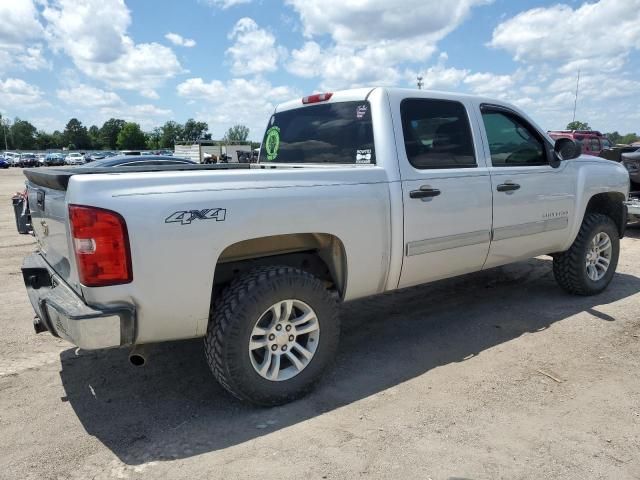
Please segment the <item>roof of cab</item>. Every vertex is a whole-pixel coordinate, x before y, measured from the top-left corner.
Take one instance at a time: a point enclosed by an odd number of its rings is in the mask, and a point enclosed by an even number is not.
[[[410,95],[414,97],[423,97],[427,98],[432,97],[436,98],[440,97],[476,99],[483,102],[506,106],[513,108],[514,106],[506,102],[491,98],[456,92],[429,90],[418,90],[410,88],[390,87],[378,87],[375,86],[371,87],[333,91],[330,99],[321,103],[333,103],[349,101],[361,101],[367,98],[375,89],[382,89],[390,94],[399,94]],[[302,101],[303,96],[280,104],[276,106],[274,113],[293,109],[315,105],[318,103],[303,104]],[[314,92],[318,94],[324,92]]]
[[[552,141],[551,137],[530,117],[518,107],[508,102],[494,98],[455,92],[428,90],[418,90],[414,88],[384,87],[374,87],[352,89],[348,90],[340,90],[333,92],[330,99],[321,103],[333,103],[349,101],[363,101],[377,89],[381,89],[391,97],[395,96],[419,98],[430,98],[452,100],[469,99],[481,104],[488,104],[505,107],[518,113],[525,118],[539,130],[543,135],[547,136],[548,140]],[[318,104],[316,103],[303,104],[302,100],[303,96],[275,106],[274,113],[299,108],[304,108]]]

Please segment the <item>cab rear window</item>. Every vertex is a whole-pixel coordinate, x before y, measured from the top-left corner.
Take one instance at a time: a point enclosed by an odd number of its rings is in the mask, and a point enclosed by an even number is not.
[[[264,137],[260,152],[260,162],[288,163],[375,164],[375,150],[370,105],[365,101],[322,104],[276,113],[271,118]]]

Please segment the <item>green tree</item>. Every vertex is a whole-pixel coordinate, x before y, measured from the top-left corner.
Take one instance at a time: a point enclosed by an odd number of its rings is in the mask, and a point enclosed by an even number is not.
[[[4,118],[0,113],[0,132],[1,146],[6,150],[13,148],[11,142],[10,127],[11,123],[9,118]]]
[[[622,134],[621,136],[618,131],[614,131],[614,132],[604,134],[609,138],[609,139],[613,145],[621,143],[620,140],[622,138]]]
[[[588,123],[575,120],[567,124],[566,129],[569,130],[592,130]]]
[[[145,134],[142,131],[139,124],[131,122],[126,122],[118,135],[117,143],[117,147],[122,150],[139,149],[145,148],[146,140]]]
[[[55,130],[52,134],[52,148],[56,148],[59,149],[63,148],[64,144],[64,137],[63,133],[58,130]]]
[[[42,130],[38,130],[35,136],[36,149],[41,150],[47,150],[53,148],[58,148],[54,144],[54,140],[53,135],[46,132]]]
[[[160,127],[157,127],[151,132],[146,133],[146,148],[152,150],[157,150],[161,148],[162,132]]]
[[[235,144],[241,144],[246,143],[249,133],[249,128],[243,125],[235,125],[229,129],[225,135],[224,139],[226,143]]]
[[[183,139],[190,141],[195,141],[202,138],[207,134],[208,128],[208,124],[205,122],[199,122],[192,119],[188,119],[183,128]]]
[[[100,129],[96,125],[92,125],[89,129],[88,132],[90,143],[90,148],[94,150],[99,150],[103,148],[102,139],[100,133]]]
[[[620,142],[620,143],[625,144],[629,144],[634,143],[640,141],[640,139],[637,134],[633,133],[629,133],[621,137]]]
[[[100,133],[101,143],[104,148],[112,149],[112,150],[117,148],[117,140],[119,134],[126,122],[120,119],[110,118],[112,119],[107,120],[100,129]]]
[[[78,119],[72,117],[67,124],[63,133],[64,142],[71,150],[71,145],[78,149],[87,149],[91,148],[91,144],[87,129],[82,124]]]
[[[12,140],[13,148],[21,150],[28,149],[36,149],[36,135],[37,129],[29,122],[16,118],[11,126],[9,130],[10,136]]]
[[[160,128],[161,132],[160,148],[174,148],[176,140],[181,140],[184,135],[184,127],[180,124],[174,121],[168,121]]]

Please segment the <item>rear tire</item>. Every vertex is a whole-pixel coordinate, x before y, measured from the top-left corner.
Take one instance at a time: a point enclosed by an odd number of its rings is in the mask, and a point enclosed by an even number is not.
[[[337,353],[340,329],[336,302],[319,279],[304,271],[286,265],[257,268],[236,279],[226,288],[215,302],[204,343],[207,361],[216,379],[231,394],[244,401],[264,406],[284,404],[302,396],[312,389]]]
[[[586,296],[601,293],[610,283],[617,267],[620,246],[618,229],[612,219],[604,214],[588,213],[585,217],[575,241],[567,251],[554,256],[553,267],[554,276],[558,284],[569,293]]]

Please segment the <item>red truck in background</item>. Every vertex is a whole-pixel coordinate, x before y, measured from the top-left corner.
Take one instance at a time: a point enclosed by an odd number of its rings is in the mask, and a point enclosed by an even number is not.
[[[555,131],[548,131],[548,134],[555,140],[559,138],[569,138],[578,142],[582,147],[582,153],[595,156],[600,156],[601,151],[612,146],[611,142],[609,140],[605,135],[598,131],[590,130],[559,130]]]

